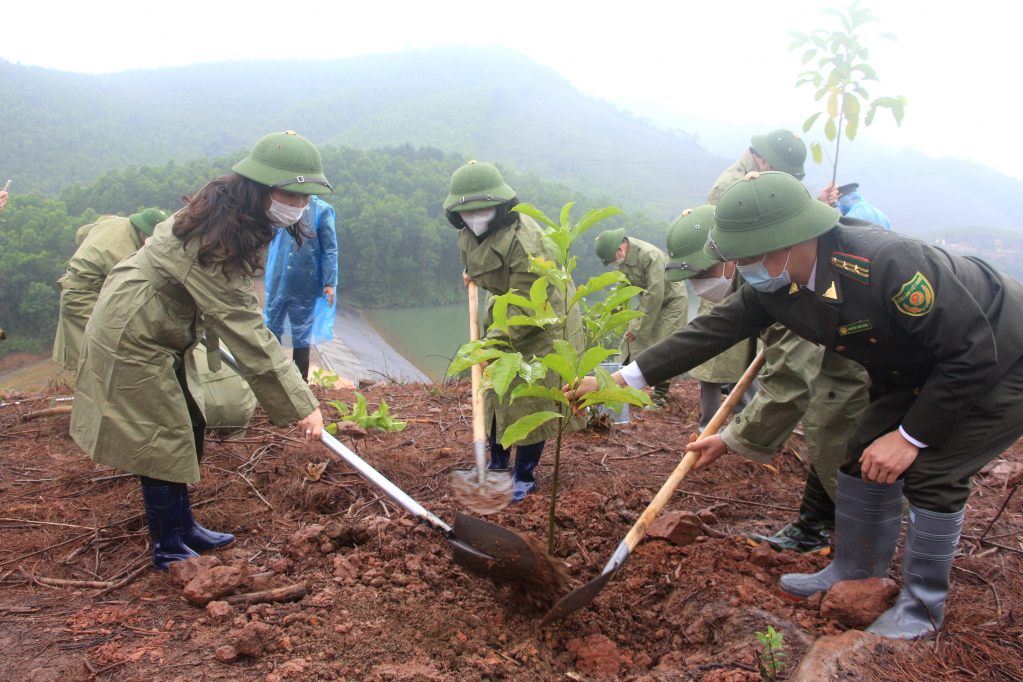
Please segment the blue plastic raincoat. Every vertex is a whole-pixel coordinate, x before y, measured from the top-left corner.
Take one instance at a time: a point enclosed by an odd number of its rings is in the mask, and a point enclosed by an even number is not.
[[[303,217],[303,230],[314,235],[304,240],[300,249],[286,230],[279,229],[269,248],[265,275],[266,301],[264,312],[265,324],[285,347],[305,348],[332,340],[336,306],[328,306],[323,294],[324,286],[337,287],[338,267],[334,209],[322,200],[312,197]]]
[[[854,191],[840,197],[838,201],[837,207],[844,216],[866,220],[885,227],[891,229],[891,224],[888,218],[880,211],[864,200],[859,192]]]

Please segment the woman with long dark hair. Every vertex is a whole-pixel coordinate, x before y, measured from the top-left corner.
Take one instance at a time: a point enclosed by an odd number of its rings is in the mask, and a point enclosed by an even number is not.
[[[274,227],[286,228],[299,243],[304,235],[298,224],[311,194],[328,194],[332,189],[322,173],[320,155],[313,144],[291,131],[266,135],[229,175],[213,180],[185,200],[185,208],[156,227],[153,235],[138,252],[111,270],[85,331],[71,423],[71,436],[94,461],[139,475],[153,548],[153,567],[166,572],[169,564],[233,542],[233,535],[208,531],[192,518],[187,485],[198,481],[205,423],[202,394],[191,350],[206,336],[211,370],[219,366],[219,337],[235,356],[244,376],[272,421],[279,426],[296,423],[307,440],[318,441],[323,423],[317,400],[264,324],[251,279],[260,272],[266,248],[274,236]]]

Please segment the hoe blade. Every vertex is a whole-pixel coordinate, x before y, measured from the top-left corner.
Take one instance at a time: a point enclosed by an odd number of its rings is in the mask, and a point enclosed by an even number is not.
[[[532,548],[519,534],[495,524],[480,519],[456,512],[452,535],[476,551],[471,553],[454,543],[454,562],[477,574],[488,577],[496,577],[508,580],[528,580],[542,568]],[[482,559],[481,554],[490,557]]]

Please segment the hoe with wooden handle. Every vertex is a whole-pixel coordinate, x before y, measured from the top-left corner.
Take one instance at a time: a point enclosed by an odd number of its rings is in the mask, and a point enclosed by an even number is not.
[[[502,510],[511,503],[513,492],[512,474],[506,469],[488,471],[486,459],[486,433],[482,394],[479,390],[483,369],[480,364],[472,365],[472,399],[475,469],[458,469],[453,471],[450,480],[454,497],[460,502],[479,514],[490,514]],[[470,337],[473,342],[479,339],[478,289],[476,282],[470,281],[468,285],[470,312]]]
[[[589,605],[622,566],[683,480],[699,459],[699,452],[691,451],[686,454],[615,551],[612,557],[598,577],[562,598],[545,616],[540,625],[547,625],[559,620]],[[710,435],[716,434],[731,412],[763,367],[765,358],[762,350],[736,385],[708,425],[696,440],[701,440]]]

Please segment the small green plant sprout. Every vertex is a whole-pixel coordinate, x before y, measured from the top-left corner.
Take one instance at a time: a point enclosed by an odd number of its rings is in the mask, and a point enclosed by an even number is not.
[[[368,413],[366,400],[361,393],[356,392],[356,401],[351,410],[342,402],[338,400],[328,402],[342,417],[342,421],[348,421],[353,422],[366,429],[372,428],[386,432],[392,432],[401,431],[407,426],[407,422],[397,421],[388,416],[388,406],[385,399],[381,398],[381,403],[379,408],[371,414]],[[329,433],[336,435],[337,431],[337,424],[330,424],[326,428]]]
[[[332,371],[321,368],[317,368],[313,370],[311,382],[315,385],[321,388],[334,388],[339,379],[338,375]]]
[[[505,429],[500,443],[507,448],[527,437],[532,431],[551,420],[557,420],[558,426],[554,456],[548,536],[548,552],[553,554],[555,542],[555,520],[562,434],[573,412],[561,388],[566,385],[574,389],[583,377],[594,371],[600,389],[585,396],[582,407],[603,403],[620,413],[625,403],[641,406],[651,404],[647,393],[628,387],[618,387],[608,372],[597,366],[617,351],[602,348],[601,341],[643,313],[630,309],[618,310],[619,306],[643,290],[629,285],[626,277],[618,271],[603,273],[577,288],[571,276],[578,260],[569,252],[581,235],[602,220],[622,211],[614,207],[590,210],[575,225],[568,218],[574,202],[564,205],[557,224],[531,204],[520,204],[511,210],[530,216],[544,226],[544,239],[554,261],[531,257],[530,271],[539,275],[528,292],[513,291],[493,297],[491,330],[500,330],[505,338],[511,338],[510,328],[514,326],[537,326],[552,335],[554,352],[542,357],[524,357],[510,342],[489,338],[462,345],[448,369],[448,374],[453,375],[483,361],[488,362],[479,390],[493,389],[499,400],[535,397],[550,399],[556,403],[557,411],[540,411],[523,417]],[[603,303],[584,309],[583,298],[614,286],[618,287]],[[581,338],[569,337],[569,318],[577,314],[583,319]],[[557,309],[548,299],[549,285],[558,291],[565,304]]]
[[[783,634],[774,630],[773,626],[769,625],[766,633],[757,631],[756,635],[765,652],[759,655],[758,662],[762,678],[768,682],[774,682],[786,664],[780,660],[786,656],[783,650]]]
[[[847,7],[847,14],[835,8],[823,9],[820,14],[837,16],[844,30],[817,29],[807,34],[797,31],[789,32],[796,39],[790,44],[789,52],[808,46],[802,56],[802,64],[808,64],[820,51],[824,56],[818,60],[818,69],[805,71],[799,74],[796,87],[809,83],[817,89],[814,97],[817,103],[826,98],[826,112],[818,112],[810,116],[803,125],[803,133],[809,132],[822,113],[828,114],[823,132],[828,140],[835,142],[832,184],[836,177],[842,126],[845,122],[845,135],[851,141],[855,138],[863,108],[866,105],[865,126],[871,126],[878,108],[889,108],[898,127],[904,118],[907,101],[904,96],[870,98],[868,91],[862,86],[862,81],[879,81],[876,70],[868,64],[869,51],[858,32],[864,24],[879,21],[869,10],[858,6],[861,0],[857,0]],[[811,142],[810,147],[814,161],[821,165],[823,158],[823,150],[819,142]],[[898,40],[893,33],[887,32],[879,35],[893,41]],[[830,65],[830,70],[825,74],[823,70]]]

